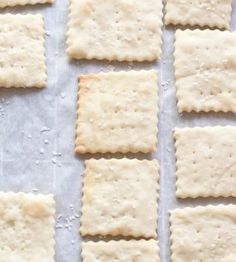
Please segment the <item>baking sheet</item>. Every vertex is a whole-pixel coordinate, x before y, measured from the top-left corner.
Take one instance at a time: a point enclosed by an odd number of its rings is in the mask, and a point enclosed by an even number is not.
[[[235,199],[222,199],[190,200],[177,201],[174,196],[175,172],[174,150],[172,136],[172,129],[176,126],[190,126],[223,125],[227,124],[236,125],[236,118],[231,114],[187,114],[181,115],[177,114],[175,97],[173,67],[173,45],[174,35],[172,29],[165,29],[163,37],[163,51],[161,63],[117,63],[86,61],[70,62],[65,53],[65,42],[66,26],[68,15],[68,1],[56,0],[54,5],[27,7],[11,8],[0,11],[0,13],[10,12],[17,13],[43,13],[46,24],[46,48],[48,75],[48,87],[42,90],[18,90],[12,89],[6,90],[0,89],[0,190],[17,192],[22,191],[27,192],[54,193],[57,202],[56,221],[56,253],[55,258],[57,262],[69,262],[80,261],[80,239],[78,234],[81,187],[81,175],[83,171],[83,160],[90,156],[78,157],[73,155],[77,89],[76,82],[77,76],[82,73],[96,72],[113,70],[144,69],[158,68],[160,81],[160,101],[158,153],[146,156],[141,154],[137,155],[128,155],[128,157],[149,158],[159,158],[161,166],[159,222],[159,237],[162,261],[169,261],[169,252],[168,210],[177,207],[182,207],[190,205],[222,203],[236,203]],[[236,1],[234,0],[233,7],[232,31],[236,29]]]

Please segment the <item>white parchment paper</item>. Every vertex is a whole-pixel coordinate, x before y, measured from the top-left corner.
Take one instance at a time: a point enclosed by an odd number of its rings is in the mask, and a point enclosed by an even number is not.
[[[162,262],[169,262],[169,239],[168,210],[178,207],[212,204],[217,203],[236,203],[234,199],[215,199],[176,201],[174,193],[175,189],[175,165],[172,132],[174,127],[236,124],[236,117],[231,114],[185,114],[180,116],[177,112],[175,96],[173,66],[173,46],[174,38],[173,29],[164,29],[162,58],[160,63],[135,63],[131,64],[87,61],[70,62],[65,53],[65,37],[67,28],[68,10],[69,1],[61,0],[55,0],[55,5],[11,8],[0,11],[0,13],[40,13],[44,15],[46,26],[46,48],[48,79],[48,87],[41,90],[29,89],[31,90],[0,89],[0,190],[5,191],[45,193],[53,193],[57,202],[56,219],[56,253],[55,258],[56,262],[74,262],[81,261],[80,255],[79,218],[81,187],[81,177],[83,170],[83,160],[90,156],[77,157],[73,154],[74,144],[77,88],[76,81],[78,75],[82,73],[96,72],[113,70],[144,69],[156,68],[159,70],[160,90],[159,138],[158,153],[153,155],[128,155],[128,157],[149,158],[158,158],[161,165],[159,219],[158,228]],[[234,7],[231,31],[236,29],[236,1],[234,0]]]

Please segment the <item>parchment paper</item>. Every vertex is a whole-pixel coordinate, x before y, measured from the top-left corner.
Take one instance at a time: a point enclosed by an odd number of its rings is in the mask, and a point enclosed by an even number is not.
[[[77,88],[76,81],[78,74],[113,70],[144,69],[157,68],[159,72],[160,86],[160,101],[158,153],[153,155],[128,155],[128,157],[149,158],[158,158],[161,165],[159,216],[158,233],[161,251],[161,257],[163,262],[169,261],[169,239],[168,210],[178,207],[212,204],[217,203],[236,203],[234,199],[215,199],[177,201],[174,194],[175,190],[175,164],[172,131],[175,126],[195,126],[236,124],[236,117],[231,114],[186,114],[181,116],[177,113],[175,96],[173,66],[173,50],[174,30],[170,28],[164,30],[163,39],[163,50],[161,63],[117,63],[86,61],[70,62],[65,53],[65,39],[68,15],[68,1],[56,0],[54,5],[2,9],[0,13],[10,12],[17,13],[43,13],[46,24],[46,47],[48,79],[48,87],[41,90],[30,89],[26,90],[0,89],[0,190],[5,191],[45,193],[53,193],[57,201],[55,246],[56,252],[55,258],[57,262],[75,262],[80,261],[79,215],[81,190],[81,177],[83,170],[83,160],[90,156],[76,157],[73,152],[74,144]],[[236,1],[234,0],[234,8],[231,31],[236,29]],[[114,155],[118,157],[123,155]]]

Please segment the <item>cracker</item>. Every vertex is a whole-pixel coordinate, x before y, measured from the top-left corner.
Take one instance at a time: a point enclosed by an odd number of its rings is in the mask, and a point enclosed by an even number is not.
[[[236,113],[236,32],[232,32],[215,30],[177,30],[176,34],[175,51],[175,68],[177,104],[179,112],[187,111],[188,112],[193,111],[198,112],[202,111],[206,112],[213,111],[232,112]]]
[[[191,197],[193,198],[201,196],[202,197],[216,197],[220,196],[227,197],[231,196],[236,197],[236,167],[235,163],[236,155],[236,127],[230,126],[221,127],[219,126],[214,127],[201,127],[177,129],[176,128],[174,136],[176,141],[175,145],[176,149],[176,164],[177,188],[176,195],[181,198]]]
[[[1,261],[6,262],[23,262],[27,261],[36,262],[41,261],[50,262],[54,262],[54,218],[55,204],[52,195],[38,195],[22,193],[6,193],[0,192],[0,253]]]
[[[204,261],[211,262],[235,262],[236,254],[235,248],[236,244],[236,205],[219,205],[217,206],[210,206],[191,208],[177,209],[171,212],[170,220],[171,224],[171,238],[172,244],[171,248],[172,252],[171,261],[176,262]]]
[[[106,242],[102,241],[96,242],[88,241],[90,242],[82,242],[82,256],[83,262],[108,262],[112,261],[121,262],[129,262],[133,261],[142,262],[160,262],[159,255],[159,250],[157,241],[153,240],[131,240],[129,241],[121,240],[119,241],[112,241]]]
[[[139,152],[148,153],[156,150],[157,138],[158,105],[157,72],[152,71],[143,71],[115,72],[86,75],[81,76],[79,82],[79,89],[78,112],[76,136],[76,146],[75,151],[78,153],[94,153],[98,152],[103,153],[109,152],[114,153],[118,152],[125,153],[130,152],[135,153]]]
[[[191,0],[193,1],[185,0],[167,0],[166,8],[165,23],[167,24],[180,25],[201,26],[199,27],[209,26],[207,27],[229,28],[230,24],[231,15],[232,9],[232,0],[211,0],[213,1],[205,0]]]
[[[100,160],[90,159],[85,162],[86,167],[84,176],[84,180],[82,204],[81,226],[80,231],[82,236],[89,235],[103,235],[143,237],[147,238],[156,237],[157,223],[157,210],[158,206],[157,202],[158,194],[158,174],[159,168],[156,160],[147,160],[125,159],[98,159]]]
[[[30,5],[41,4],[52,3],[55,1],[53,0],[1,0],[0,3],[0,8],[11,7],[19,5],[23,6],[24,5]]]
[[[68,35],[67,40],[67,52],[70,57],[76,59],[94,59],[103,60],[101,59],[124,61],[150,61],[160,58],[161,50],[162,5],[162,0],[151,0],[139,1],[131,0],[127,1],[119,0],[115,1],[93,0],[71,0]]]
[[[40,15],[30,15],[32,14],[22,15],[5,14],[0,16],[0,87],[21,87],[25,88],[32,87],[36,87],[40,88],[46,86],[46,69],[44,41],[44,26],[43,17]]]

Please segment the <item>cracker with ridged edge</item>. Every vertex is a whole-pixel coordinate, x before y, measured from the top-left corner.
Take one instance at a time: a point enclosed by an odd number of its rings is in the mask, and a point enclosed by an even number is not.
[[[1,0],[0,3],[0,8],[11,7],[13,7],[19,5],[23,6],[26,5],[30,5],[43,4],[52,3],[55,1],[53,0]]]
[[[171,261],[174,262],[204,261],[211,262],[234,262],[236,258],[236,253],[235,249],[236,243],[236,205],[218,205],[216,206],[200,206],[193,208],[174,209],[171,213],[170,218],[171,244],[171,252],[172,250]]]
[[[149,61],[159,59],[161,54],[162,12],[162,0],[152,0],[140,1],[130,0],[126,1],[120,0],[115,1],[93,0],[71,0],[67,39],[67,52],[70,57],[76,59],[88,59],[128,61]]]
[[[0,87],[10,88],[11,87],[19,87],[26,88],[35,87],[40,88],[45,86],[47,77],[46,72],[46,68],[44,40],[44,34],[45,34],[43,17],[40,15],[33,15],[29,14],[25,15],[13,14],[4,14],[0,16]]]
[[[50,262],[54,262],[54,224],[55,202],[52,195],[46,195],[26,193],[0,192],[0,256],[2,262],[23,262],[27,261],[36,262],[41,261]]]
[[[186,26],[186,25],[203,27],[205,26],[213,28],[216,27],[221,29],[225,28],[229,28],[230,24],[232,8],[232,0],[211,0],[213,1],[205,0],[191,0],[193,1],[185,0],[167,0],[166,7],[165,24],[181,25]]]
[[[175,49],[174,55],[175,57],[175,67],[176,89],[178,112],[188,112],[193,111],[198,112],[202,111],[206,112],[210,111],[219,112],[232,112],[236,113],[236,32],[213,30],[177,30],[176,34]]]
[[[92,159],[85,161],[85,168],[83,188],[83,192],[81,218],[81,226],[80,231],[82,236],[89,235],[100,235],[127,236],[151,238],[155,238],[157,229],[158,189],[159,166],[156,160],[146,160],[128,159],[124,158],[122,159],[100,159],[98,160]]]
[[[227,197],[231,196],[236,197],[236,167],[235,163],[236,155],[236,126],[215,126],[213,127],[177,128],[174,133],[176,152],[176,176],[177,180],[176,184],[177,188],[176,195],[181,198],[192,197]]]
[[[134,153],[141,152],[146,153],[155,151],[157,142],[158,102],[157,72],[153,70],[148,71],[140,71],[114,72],[85,75],[80,76],[79,82],[78,107],[75,149],[76,153],[104,153],[108,152],[115,153],[119,152],[124,153],[130,152]]]
[[[160,262],[159,253],[158,242],[154,240],[131,240],[129,241],[121,240],[118,241],[110,241],[106,242],[102,241],[94,242],[91,241],[87,242],[82,242],[82,256],[83,262],[108,262],[112,261],[121,262],[135,261],[142,262]]]

